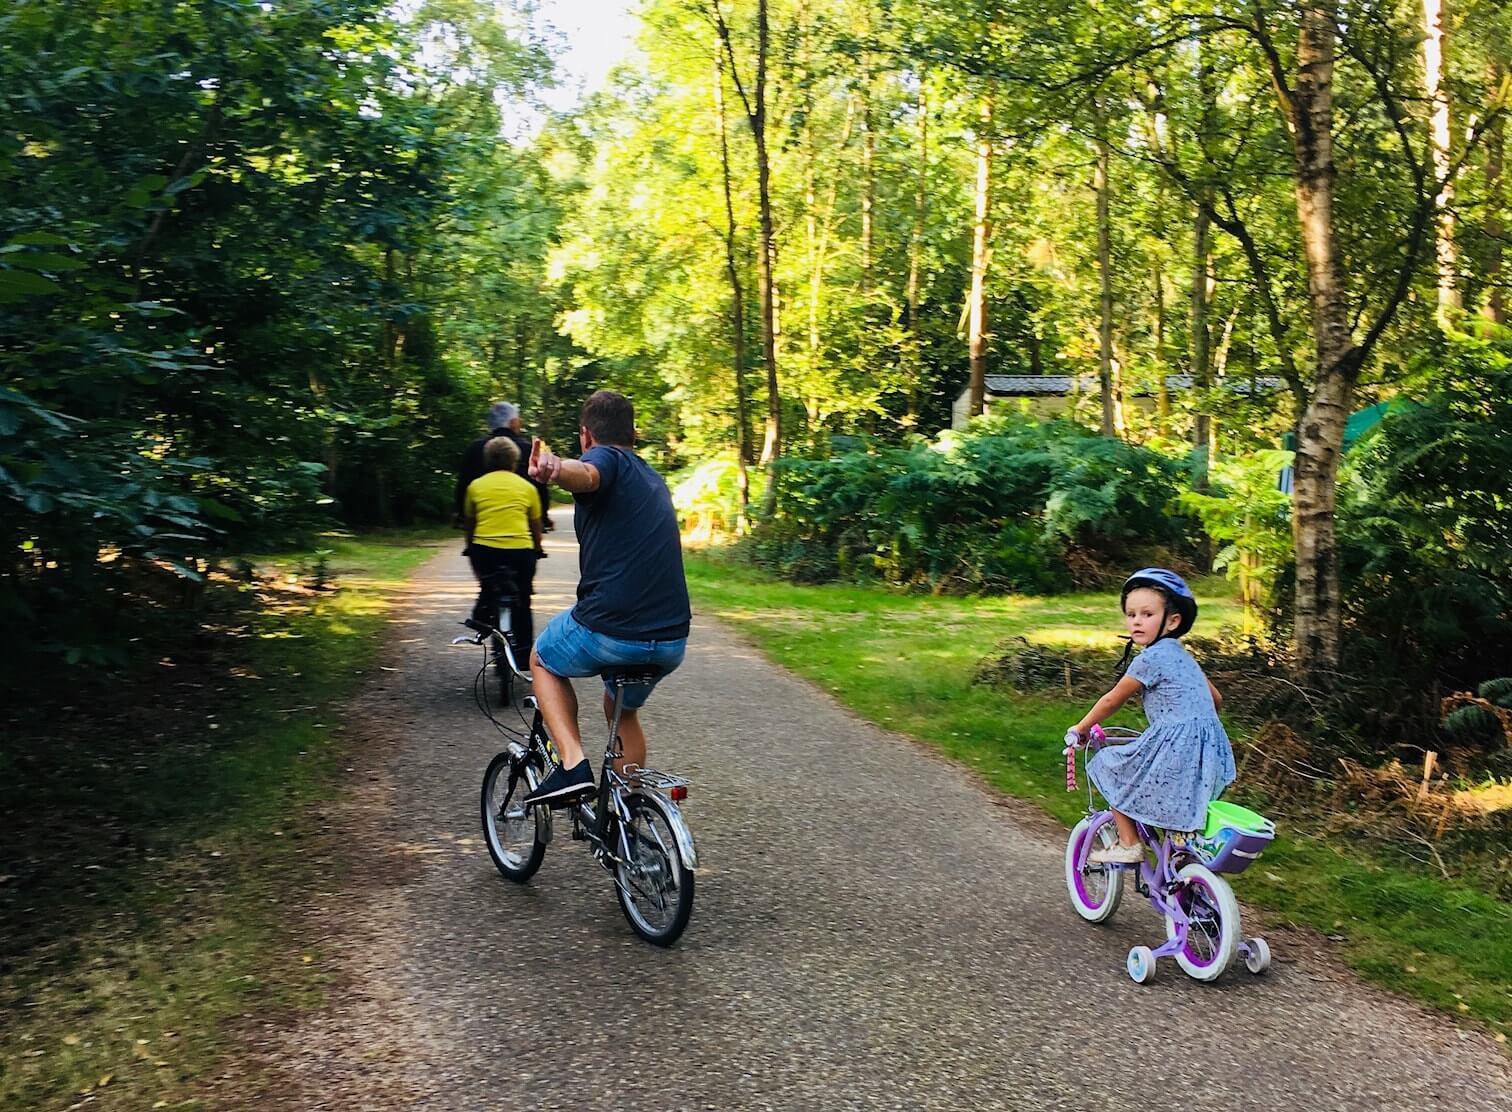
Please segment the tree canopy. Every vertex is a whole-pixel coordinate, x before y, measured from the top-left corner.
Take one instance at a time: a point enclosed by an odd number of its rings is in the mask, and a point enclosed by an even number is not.
[[[635,48],[602,88],[570,112],[549,112],[537,97],[554,79],[551,41],[524,5],[442,0],[411,5],[222,0],[186,8],[128,0],[69,6],[18,0],[0,18],[0,485],[13,570],[0,605],[34,631],[55,614],[102,629],[37,643],[111,644],[111,622],[77,600],[121,589],[110,577],[133,560],[195,578],[218,550],[269,541],[324,520],[369,525],[445,516],[452,466],[490,399],[521,401],[534,431],[570,447],[581,397],[606,384],[633,396],[647,449],[666,467],[735,460],[739,524],[792,522],[782,461],[892,445],[903,451],[987,405],[991,375],[1068,375],[1070,418],[1177,463],[1215,543],[1250,537],[1275,618],[1292,632],[1296,662],[1316,677],[1338,667],[1356,572],[1343,430],[1352,410],[1400,397],[1460,414],[1501,372],[1466,374],[1504,344],[1509,11],[1491,0],[1382,4],[1351,0],[1113,5],[1100,0],[643,0]],[[1292,483],[1280,518],[1257,482],[1285,458]],[[1216,502],[1241,491],[1266,504],[1267,533]],[[1400,491],[1383,473],[1349,490]],[[767,492],[762,513],[746,513],[752,487]]]

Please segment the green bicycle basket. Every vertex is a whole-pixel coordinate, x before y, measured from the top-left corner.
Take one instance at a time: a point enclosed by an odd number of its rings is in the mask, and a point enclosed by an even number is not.
[[[1216,839],[1224,828],[1230,828],[1239,832],[1272,837],[1275,831],[1274,822],[1256,812],[1232,802],[1219,800],[1208,803],[1206,827],[1203,832],[1203,838]]]

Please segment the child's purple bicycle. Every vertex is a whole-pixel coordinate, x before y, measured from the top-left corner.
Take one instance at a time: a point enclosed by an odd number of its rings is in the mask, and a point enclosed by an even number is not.
[[[1271,961],[1270,949],[1261,937],[1241,938],[1240,910],[1229,883],[1219,874],[1243,872],[1274,838],[1274,822],[1250,810],[1221,800],[1209,804],[1206,828],[1198,835],[1186,836],[1138,824],[1141,840],[1155,853],[1137,865],[1091,863],[1088,858],[1094,848],[1116,844],[1117,834],[1111,810],[1096,808],[1088,778],[1089,811],[1070,833],[1065,854],[1065,876],[1072,907],[1086,922],[1099,923],[1109,920],[1119,905],[1127,876],[1165,922],[1167,941],[1158,947],[1134,946],[1126,958],[1126,968],[1133,981],[1143,984],[1153,979],[1158,958],[1171,956],[1188,975],[1200,981],[1215,981],[1239,954],[1252,974],[1264,973]],[[1066,736],[1067,791],[1076,790],[1075,752],[1080,747],[1088,755],[1103,745],[1125,743],[1139,736],[1137,731],[1093,726],[1085,744],[1073,730]]]

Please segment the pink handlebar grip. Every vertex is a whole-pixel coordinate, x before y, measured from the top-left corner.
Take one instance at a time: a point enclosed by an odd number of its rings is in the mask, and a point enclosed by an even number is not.
[[[1064,753],[1066,758],[1066,791],[1071,792],[1076,791],[1075,753],[1077,748],[1084,744],[1079,734],[1073,729],[1067,732],[1065,739]],[[1099,725],[1095,724],[1089,728],[1089,739],[1100,744],[1106,741],[1106,736]]]

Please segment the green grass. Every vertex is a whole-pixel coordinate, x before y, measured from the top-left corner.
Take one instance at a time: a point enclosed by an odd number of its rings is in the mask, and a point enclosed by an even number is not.
[[[94,1108],[203,1108],[204,1087],[248,1013],[261,1017],[320,1002],[324,977],[320,954],[294,950],[286,918],[318,866],[300,853],[306,838],[317,832],[310,805],[336,792],[341,775],[340,705],[375,665],[389,610],[408,573],[433,552],[443,533],[428,531],[320,539],[337,591],[275,593],[251,610],[235,607],[208,654],[187,644],[175,658],[144,662],[135,674],[91,687],[99,697],[146,702],[112,723],[120,733],[103,746],[88,728],[61,742],[43,735],[11,742],[22,754],[0,794],[0,802],[49,832],[13,858],[20,863],[0,891],[6,958],[0,969],[0,1108],[67,1107],[89,1094]],[[308,582],[318,558],[315,551],[250,557],[261,571]],[[29,740],[46,760],[25,760]]]
[[[998,790],[1032,801],[1068,825],[1084,811],[1086,796],[1065,793],[1061,738],[1090,705],[1041,695],[1023,696],[971,682],[978,663],[1000,641],[1016,635],[1046,646],[1106,647],[1110,674],[1120,646],[1116,596],[1106,593],[1042,597],[951,598],[899,593],[881,586],[794,586],[714,555],[690,556],[687,573],[696,608],[739,629],[778,662],[823,686],[840,701],[881,726],[924,740],[977,771]],[[1272,920],[1312,928],[1337,941],[1345,961],[1369,978],[1450,1011],[1475,1016],[1504,1037],[1512,1028],[1512,908],[1483,892],[1367,858],[1346,845],[1285,830],[1262,861],[1235,880],[1241,898],[1268,911]],[[1199,627],[1211,631],[1238,622],[1239,611],[1224,580],[1215,579],[1194,585],[1202,605]],[[1113,722],[1141,726],[1138,714],[1124,710]]]

